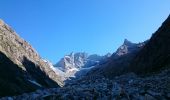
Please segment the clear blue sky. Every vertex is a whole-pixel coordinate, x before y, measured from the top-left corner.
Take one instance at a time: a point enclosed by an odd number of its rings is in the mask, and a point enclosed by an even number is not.
[[[84,51],[91,54],[95,53],[103,55],[110,51],[112,53],[123,43],[124,37],[133,42],[138,42],[143,41],[150,38],[153,32],[155,32],[161,24],[167,17],[170,13],[170,0],[0,0],[0,17],[14,29],[18,34],[32,45],[39,53],[42,57],[47,59],[55,63],[62,57],[66,54],[71,52]]]

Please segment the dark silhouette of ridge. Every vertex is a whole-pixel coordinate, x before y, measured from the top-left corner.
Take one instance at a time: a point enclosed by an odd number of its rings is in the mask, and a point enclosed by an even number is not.
[[[151,38],[148,42],[144,47],[144,48],[140,50],[140,51],[132,61],[132,63],[130,67],[130,69],[134,72],[138,74],[150,73],[151,72],[158,71],[163,68],[170,68],[170,14],[169,17],[165,20],[160,28],[153,34]]]

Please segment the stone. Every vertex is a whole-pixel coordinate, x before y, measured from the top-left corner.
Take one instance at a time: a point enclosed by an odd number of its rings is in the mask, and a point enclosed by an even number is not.
[[[170,93],[168,93],[166,94],[167,98],[170,98]]]
[[[148,94],[145,94],[145,100],[156,100],[154,97]]]

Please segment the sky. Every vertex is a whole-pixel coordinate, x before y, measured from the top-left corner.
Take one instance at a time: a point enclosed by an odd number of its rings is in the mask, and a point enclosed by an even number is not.
[[[167,18],[170,13],[170,0],[0,0],[0,18],[13,28],[20,36],[31,44],[35,48],[42,58],[47,59],[54,64],[64,56],[72,52],[86,52],[90,54],[95,54],[104,55],[109,52],[111,53],[115,52],[118,47],[122,44],[125,38],[131,41],[136,43],[144,41],[150,38],[153,33],[160,27],[163,21]]]

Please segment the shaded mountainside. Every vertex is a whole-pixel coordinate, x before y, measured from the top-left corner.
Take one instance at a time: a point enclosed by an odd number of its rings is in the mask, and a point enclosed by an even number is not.
[[[40,88],[41,88],[41,87],[34,84],[30,82],[29,82],[28,78],[25,77],[29,77],[28,73],[20,68],[19,66],[14,63],[5,55],[1,52],[0,53],[0,96],[12,95],[16,94],[20,94],[26,92],[35,91],[35,89]]]
[[[60,77],[55,74],[55,73],[46,62],[44,62],[38,54],[32,47],[32,46],[22,39],[6,24],[1,20],[0,21],[0,50],[2,58],[0,59],[7,59],[5,60],[0,60],[1,68],[1,73],[0,78],[1,80],[0,85],[3,84],[3,81],[5,82],[5,84],[11,84],[10,86],[13,87],[10,94],[15,95],[15,93],[20,93],[24,91],[29,91],[32,90],[32,84],[43,87],[57,87],[57,86],[62,84],[61,80],[60,82]],[[16,74],[12,74],[14,75],[12,76],[17,78],[17,81],[11,81],[14,79],[10,78],[8,80],[8,81],[3,80],[6,77],[8,77],[8,75],[13,75],[10,73],[15,73],[15,70],[19,72]],[[21,84],[26,84],[26,86],[24,87],[18,87],[18,90],[17,87],[15,91],[14,87],[15,89],[15,85],[12,84],[17,84],[18,79]],[[8,91],[8,87],[3,87],[3,90],[0,90],[1,92],[6,88]],[[7,93],[6,95],[11,95]],[[30,88],[28,88],[29,86],[30,83]],[[23,91],[19,91],[19,90],[23,90]],[[10,64],[7,63],[9,62]]]
[[[118,49],[110,58],[107,62],[107,63],[100,65],[95,68],[92,69],[88,74],[89,76],[94,75],[102,75],[109,78],[114,78],[115,76],[124,74],[130,72],[134,72],[138,74],[143,74],[151,72],[158,71],[161,69],[165,68],[169,68],[170,64],[170,20],[170,16],[169,16],[162,25],[153,35],[150,40],[148,40],[142,43],[136,44],[132,43],[129,41],[125,39],[124,44],[120,47]]]
[[[155,32],[149,41],[144,47],[137,55],[132,62],[130,69],[132,69],[132,71],[138,73],[138,74],[141,73],[151,72],[158,71],[163,68],[166,67],[166,68],[170,68],[170,14],[169,16],[164,22],[160,28]]]

